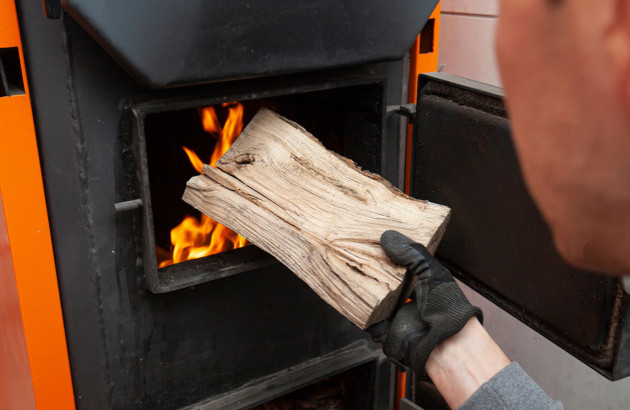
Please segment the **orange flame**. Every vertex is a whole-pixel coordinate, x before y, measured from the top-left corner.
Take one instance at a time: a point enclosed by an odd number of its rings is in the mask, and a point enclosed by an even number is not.
[[[183,149],[187,155],[191,164],[192,164],[195,170],[200,173],[203,173],[202,168],[204,164],[202,160],[199,158],[195,152],[191,150],[184,146],[183,145]]]
[[[199,258],[233,249],[244,247],[247,243],[246,239],[221,224],[202,214],[200,220],[192,216],[186,216],[180,224],[171,230],[171,258],[159,263],[159,268],[192,259]],[[228,117],[222,128],[220,124],[216,113],[213,107],[206,107],[201,110],[202,123],[205,131],[209,133],[217,139],[214,150],[210,159],[210,165],[215,167],[217,161],[229,148],[241,132],[243,127],[243,105],[239,103],[224,103],[223,107],[228,107]],[[188,157],[190,162],[197,172],[202,173],[203,162],[195,152],[185,147],[182,147]]]

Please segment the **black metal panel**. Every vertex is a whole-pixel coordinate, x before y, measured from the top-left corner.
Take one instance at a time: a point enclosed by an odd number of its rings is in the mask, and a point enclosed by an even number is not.
[[[350,370],[362,370],[361,385],[355,387],[355,396],[351,403],[352,407],[346,406],[342,408],[365,409],[377,409],[389,407],[378,407],[374,402],[374,389],[378,387],[378,375],[376,371],[383,367],[389,366],[389,362],[381,351],[371,349],[365,341],[358,341],[344,348],[323,356],[253,381],[237,391],[230,392],[192,405],[180,410],[207,410],[220,409],[225,410],[250,408],[266,402],[269,397],[278,397],[303,387],[311,385],[314,380],[320,380]],[[271,406],[262,408],[277,408]]]
[[[102,0],[63,0],[62,5],[139,83],[152,88],[156,88],[248,77],[262,76],[338,67],[370,62],[400,59],[407,52],[439,0],[379,0],[357,1],[313,0],[284,2],[275,0],[227,0],[213,1],[191,0],[174,2],[167,0],[122,1]]]
[[[50,19],[56,19],[61,17],[62,10],[60,0],[44,0],[43,2],[45,15]]]
[[[421,76],[418,93],[417,118],[418,124],[414,138],[412,194],[418,197],[450,206],[453,212],[451,221],[437,254],[454,270],[457,276],[524,322],[599,371],[610,377],[613,371],[614,356],[619,339],[618,321],[623,317],[619,283],[617,279],[599,274],[578,271],[563,261],[554,248],[549,230],[525,187],[511,138],[500,89],[442,74]]]
[[[20,25],[25,65],[33,110],[55,260],[55,264],[58,277],[73,385],[77,407],[93,409],[110,408],[110,388],[106,359],[106,347],[103,342],[102,317],[99,292],[101,273],[95,269],[93,261],[93,232],[88,226],[89,210],[83,206],[87,200],[86,174],[82,171],[87,150],[78,128],[76,102],[70,98],[71,81],[68,77],[69,64],[68,43],[64,35],[64,29],[59,20],[48,20],[42,12],[42,6],[40,2],[25,1],[16,3]]]

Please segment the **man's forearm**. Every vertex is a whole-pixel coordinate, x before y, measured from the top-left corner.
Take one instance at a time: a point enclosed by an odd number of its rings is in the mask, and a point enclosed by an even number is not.
[[[437,345],[430,355],[426,365],[426,372],[451,407],[456,408],[465,402],[477,390],[501,370],[510,364],[509,359],[487,333],[476,317],[472,317],[461,331],[448,339]]]

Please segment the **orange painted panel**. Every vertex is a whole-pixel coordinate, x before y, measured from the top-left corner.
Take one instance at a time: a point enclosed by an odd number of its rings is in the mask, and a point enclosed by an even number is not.
[[[417,81],[419,74],[423,73],[434,72],[438,70],[439,32],[441,3],[439,2],[429,19],[434,23],[432,52],[426,53],[420,53],[421,36],[418,36],[410,51],[410,69],[409,82],[408,103],[416,103],[417,97]],[[412,135],[413,131],[412,126],[408,126],[407,134],[406,155],[405,180],[404,192],[408,194],[410,189],[411,161],[411,153]]]
[[[406,393],[406,377],[407,373],[400,370],[397,365],[396,370],[396,377],[395,381],[396,385],[395,402],[395,410],[400,410],[400,401],[405,397]]]
[[[434,72],[438,70],[439,33],[441,3],[440,1],[429,18],[433,20],[433,38],[432,51],[428,53],[421,53],[420,47],[421,41],[421,35],[419,35],[410,50],[410,67],[408,97],[408,103],[417,103],[417,95],[418,77],[421,73]],[[405,167],[405,177],[404,192],[410,194],[410,185],[413,127],[408,125],[405,158],[406,162]],[[396,397],[395,404],[397,410],[400,405],[400,398],[405,397],[406,377],[406,373],[397,369],[396,382]]]
[[[32,384],[25,338],[14,273],[1,196],[0,191],[0,325],[0,380],[0,408],[10,410],[26,410],[35,408],[35,398]]]
[[[10,247],[0,255],[4,266],[11,261],[21,316],[24,339],[30,371],[30,381],[38,409],[74,409],[74,402],[65,336],[42,180],[27,82],[23,70],[23,77],[26,95],[0,97],[0,191],[2,195],[6,233]],[[24,64],[14,0],[0,0],[0,48],[18,47],[22,69]],[[23,388],[19,391],[11,392],[12,400],[28,400]],[[24,374],[16,375],[13,383],[26,383]],[[0,322],[0,334],[10,331],[6,322]],[[0,366],[5,372],[5,362],[0,362]],[[14,304],[11,309],[14,315],[17,308]]]

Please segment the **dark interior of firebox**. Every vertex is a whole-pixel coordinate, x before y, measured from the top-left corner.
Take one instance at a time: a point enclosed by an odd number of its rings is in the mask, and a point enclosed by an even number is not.
[[[373,407],[374,368],[374,363],[367,363],[341,373],[323,379],[295,391],[252,408],[249,410],[292,410],[296,409],[323,410],[345,410],[368,409]]]
[[[260,99],[250,99],[246,96],[236,101],[244,105],[243,123],[245,127],[261,107],[266,107],[299,124],[321,141],[325,147],[353,160],[364,169],[374,172],[379,172],[383,114],[382,103],[383,83],[370,84],[289,94]],[[172,249],[170,232],[188,215],[200,219],[200,213],[181,200],[188,179],[198,174],[182,147],[186,147],[195,152],[204,163],[208,163],[217,139],[203,129],[201,116],[202,109],[208,104],[195,107],[151,114],[145,119],[145,140],[151,192],[151,205],[157,258],[158,264],[170,255]],[[219,124],[225,124],[229,109],[225,103],[209,104],[214,108]],[[240,251],[242,249],[226,250],[223,254]]]

